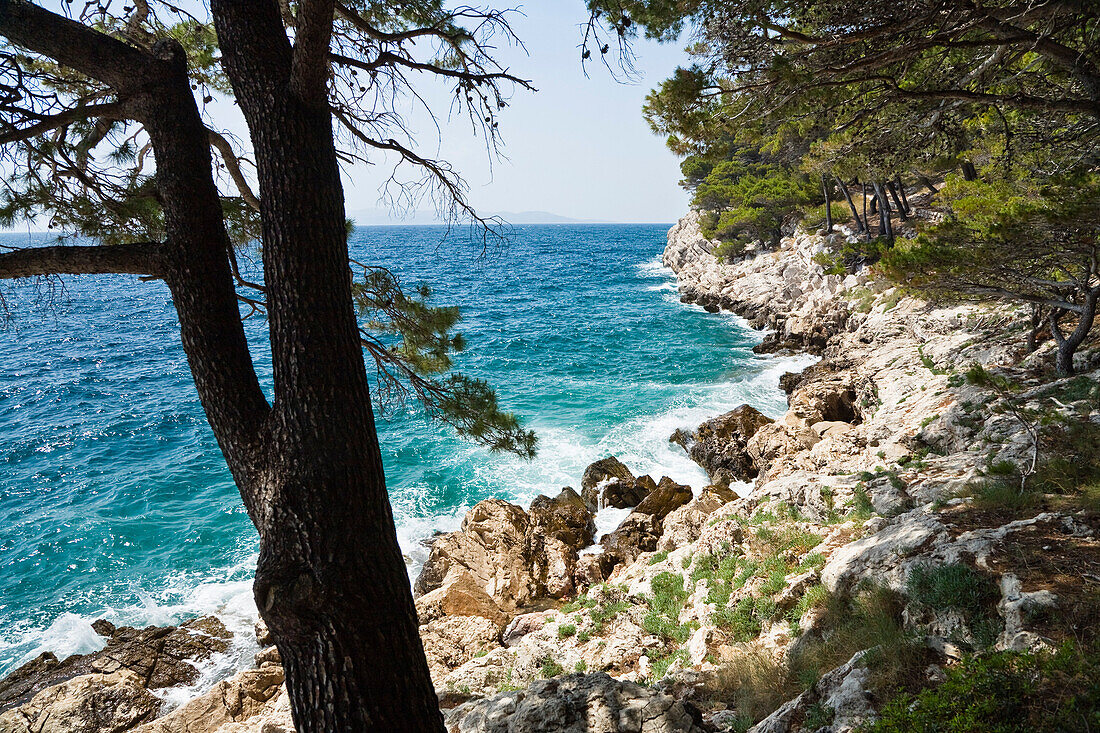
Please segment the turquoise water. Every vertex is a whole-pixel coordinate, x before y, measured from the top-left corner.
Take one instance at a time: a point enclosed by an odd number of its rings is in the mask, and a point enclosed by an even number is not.
[[[249,584],[257,540],[201,411],[178,339],[178,324],[165,286],[128,277],[84,277],[53,284],[4,286],[14,320],[0,335],[0,674],[41,649],[67,655],[99,644],[88,623],[102,615],[121,623],[166,623],[194,613],[220,613],[234,629],[247,630],[254,615]],[[383,455],[403,546],[413,573],[425,554],[419,541],[436,529],[454,529],[469,506],[491,495],[525,504],[538,494],[577,484],[587,463],[614,453],[636,472],[666,475],[699,488],[706,482],[702,471],[666,440],[671,433],[747,401],[774,415],[786,407],[776,379],[793,364],[751,355],[758,336],[732,315],[711,315],[677,301],[674,276],[659,263],[667,225],[550,225],[520,227],[507,248],[480,260],[481,246],[433,227],[377,227],[356,229],[351,242],[356,257],[392,268],[406,283],[431,282],[437,302],[461,306],[468,349],[458,360],[461,370],[494,383],[503,404],[524,417],[540,436],[540,454],[531,462],[489,453],[424,420],[413,404],[379,422]],[[271,382],[262,321],[246,321],[262,381]],[[29,238],[8,235],[3,244],[24,244]]]

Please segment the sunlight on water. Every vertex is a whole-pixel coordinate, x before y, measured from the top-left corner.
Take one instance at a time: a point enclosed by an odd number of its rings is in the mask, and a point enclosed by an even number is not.
[[[246,662],[254,651],[251,629],[255,614],[250,581],[257,541],[195,396],[169,295],[162,285],[125,278],[91,277],[66,281],[66,297],[44,310],[32,306],[39,293],[24,284],[5,292],[16,307],[14,327],[0,333],[0,672],[44,650],[65,654],[90,651],[102,643],[89,626],[99,616],[120,624],[166,624],[199,614],[216,613],[239,635],[234,648],[207,664],[199,688]],[[668,437],[747,401],[774,417],[786,408],[777,378],[813,360],[754,357],[749,350],[761,337],[732,314],[712,315],[678,302],[674,276],[660,262],[667,226],[523,226],[507,249],[482,260],[480,245],[451,239],[440,244],[441,229],[432,227],[360,228],[350,239],[355,256],[392,268],[406,283],[431,282],[438,303],[459,305],[469,349],[457,359],[458,368],[495,385],[503,405],[519,414],[539,435],[539,454],[532,462],[496,454],[462,441],[409,406],[379,422],[380,439],[401,542],[413,577],[427,555],[421,540],[458,527],[467,508],[490,495],[527,505],[536,495],[578,485],[587,464],[614,454],[637,474],[665,475],[699,489],[707,477]],[[261,379],[271,391],[263,322],[247,321]],[[619,516],[600,512],[601,532]],[[189,691],[166,692],[170,703]]]

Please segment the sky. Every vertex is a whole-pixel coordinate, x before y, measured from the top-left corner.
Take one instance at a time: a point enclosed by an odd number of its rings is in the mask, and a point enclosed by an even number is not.
[[[582,68],[579,47],[588,15],[583,0],[537,0],[521,6],[508,17],[524,48],[500,43],[494,56],[514,75],[531,81],[537,92],[517,88],[499,118],[503,158],[491,159],[481,138],[474,135],[467,117],[450,118],[451,88],[423,74],[409,77],[435,114],[440,128],[410,101],[404,112],[420,153],[449,161],[467,182],[469,201],[482,213],[541,211],[581,220],[671,223],[687,212],[688,196],[679,186],[679,162],[643,119],[641,110],[646,94],[687,60],[682,43],[660,44],[639,39],[634,43],[636,75],[629,79],[613,74],[596,59],[589,61],[587,78]],[[358,211],[372,222],[392,214],[380,195],[380,188],[392,171],[392,163],[378,157],[369,165],[358,164],[344,170],[346,210],[353,219]],[[216,99],[207,110],[210,123],[244,141],[248,138],[239,111],[226,100]],[[432,210],[431,201],[422,202],[422,218]],[[42,230],[44,222],[32,222],[29,229]],[[28,230],[26,222],[14,229]]]
[[[512,74],[532,81],[538,92],[516,91],[500,118],[505,158],[490,165],[483,142],[472,135],[468,119],[458,119],[443,125],[441,137],[427,120],[413,122],[421,148],[434,153],[437,136],[442,138],[439,151],[468,181],[470,201],[481,210],[513,212],[539,210],[573,218],[626,222],[673,222],[686,212],[688,196],[679,186],[679,161],[650,129],[640,113],[646,94],[687,60],[681,43],[661,44],[639,40],[634,44],[638,79],[628,83],[616,78],[599,62],[588,64],[589,78],[582,71],[579,47],[587,14],[583,0],[542,0],[521,6],[522,13],[511,16],[512,25],[527,49],[500,47],[498,56]],[[355,167],[345,178],[348,212],[379,207],[377,189],[390,170],[386,165]],[[428,88],[428,102],[447,113],[449,98],[442,88]]]

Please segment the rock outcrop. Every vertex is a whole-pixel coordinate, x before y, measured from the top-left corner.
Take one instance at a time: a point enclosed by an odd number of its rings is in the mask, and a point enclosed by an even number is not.
[[[702,733],[697,712],[671,697],[633,683],[616,680],[604,673],[570,675],[536,682],[526,689],[508,692],[459,706],[447,715],[446,723],[449,733],[658,733]]]
[[[703,423],[690,434],[679,431],[671,438],[687,450],[692,459],[706,471],[712,483],[727,486],[734,481],[751,481],[758,473],[756,465],[746,449],[746,445],[759,429],[773,422],[755,408],[746,404]]]
[[[1087,400],[1053,400],[1051,390],[1065,385],[1036,377],[1042,351],[1021,361],[1011,311],[932,307],[876,281],[868,271],[842,276],[827,273],[818,258],[849,235],[801,233],[783,239],[778,249],[733,263],[718,262],[692,214],[672,229],[663,260],[679,275],[681,297],[711,310],[731,310],[774,332],[762,350],[799,349],[821,355],[816,365],[781,378],[789,409],[774,422],[744,406],[679,437],[715,483],[694,491],[667,478],[636,477],[615,457],[597,461],[584,472],[580,495],[571,489],[535,500],[529,510],[492,498],[472,507],[459,531],[437,536],[416,587],[420,631],[450,733],[549,731],[659,731],[744,730],[749,715],[756,733],[846,733],[873,717],[882,699],[864,655],[891,635],[862,634],[863,628],[894,630],[918,664],[909,679],[938,679],[965,647],[1036,651],[1094,632],[1095,623],[1057,625],[1050,620],[1082,606],[1080,567],[1100,567],[1100,522],[1094,514],[1059,509],[1057,503],[1032,509],[982,508],[964,496],[993,464],[1025,466],[1035,450],[1027,431],[998,396],[961,378],[973,361],[1014,376],[1022,386],[1012,394],[1030,412],[1046,411],[1056,421],[1100,421],[1100,407]],[[149,686],[193,679],[190,657],[214,654],[224,641],[214,630],[121,630],[100,626],[110,639],[104,652],[61,662],[44,655],[0,684],[0,732],[134,730],[146,733],[290,733],[289,706],[275,649],[256,655],[257,665],[166,714]],[[913,578],[945,571],[968,591],[951,601],[920,596]],[[593,548],[594,510],[611,506],[634,510]],[[797,659],[815,659],[812,674],[794,675],[783,667]],[[752,491],[740,498],[727,483],[750,478]],[[765,689],[768,705],[745,702],[755,685]],[[863,602],[873,604],[875,623],[862,623]],[[776,689],[791,689],[788,700],[774,699]]]

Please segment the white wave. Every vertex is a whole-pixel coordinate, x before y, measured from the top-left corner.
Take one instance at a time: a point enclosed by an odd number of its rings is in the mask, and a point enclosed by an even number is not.
[[[635,265],[637,272],[644,277],[675,277],[675,273],[662,262],[662,255],[658,254],[651,258]]]
[[[107,641],[94,631],[91,624],[102,617],[117,626],[146,627],[176,624],[193,617],[215,615],[232,635],[229,648],[198,664],[200,675],[195,683],[186,687],[172,688],[156,692],[171,707],[206,691],[217,682],[252,664],[252,657],[259,650],[253,629],[258,615],[252,595],[251,573],[257,557],[252,554],[228,568],[215,571],[207,575],[180,574],[155,590],[134,586],[135,603],[120,607],[105,606],[90,614],[62,613],[45,629],[32,629],[0,641],[0,663],[10,659],[14,668],[49,650],[61,659],[74,654],[88,654],[103,648]]]
[[[662,291],[677,292],[677,286],[675,282],[669,281],[655,286],[648,286],[644,289],[649,292],[660,292]]]

